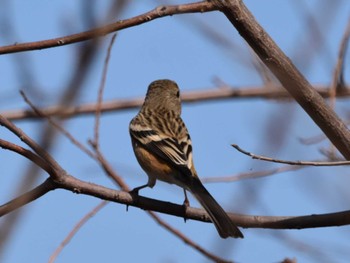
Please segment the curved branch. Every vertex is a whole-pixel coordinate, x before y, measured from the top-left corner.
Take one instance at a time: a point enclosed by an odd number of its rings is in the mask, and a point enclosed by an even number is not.
[[[150,11],[138,16],[129,19],[117,21],[116,22],[99,28],[63,37],[40,41],[24,43],[0,47],[0,55],[33,50],[39,50],[54,47],[62,46],[84,41],[104,36],[111,33],[124,29],[142,24],[158,18],[179,14],[190,13],[207,12],[216,10],[215,6],[209,1],[200,2],[180,5],[164,6],[160,6]]]
[[[48,165],[48,163],[34,153],[29,150],[17,145],[4,140],[0,139],[0,147],[14,152],[19,154],[23,156],[31,161],[36,164],[44,170],[49,174],[52,174],[53,172],[52,168]]]
[[[65,174],[64,170],[61,167],[48,152],[47,152],[38,144],[32,139],[28,136],[19,128],[4,117],[0,114],[0,125],[5,127],[14,134],[20,139],[27,145],[34,150],[35,153],[48,163],[51,167],[53,172],[49,173],[52,178],[58,179],[59,175],[61,175]]]
[[[5,204],[0,206],[0,217],[1,217],[25,205],[31,202],[44,195],[50,191],[55,189],[56,188],[54,182],[49,178],[41,184],[30,191],[29,191],[10,201]]]

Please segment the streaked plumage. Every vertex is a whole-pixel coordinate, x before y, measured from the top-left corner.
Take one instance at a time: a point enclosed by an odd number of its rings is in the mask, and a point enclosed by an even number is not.
[[[242,233],[232,222],[226,213],[205,188],[198,178],[197,173],[193,164],[191,139],[184,123],[181,118],[181,103],[179,93],[179,88],[175,82],[168,80],[159,80],[152,82],[149,86],[144,103],[140,111],[136,117],[131,120],[129,129],[135,154],[138,161],[147,174],[149,178],[147,185],[139,187],[138,189],[148,186],[153,187],[158,179],[173,184],[175,184],[191,192],[205,209],[216,227],[221,237],[225,238],[230,236],[235,237],[243,237]]]

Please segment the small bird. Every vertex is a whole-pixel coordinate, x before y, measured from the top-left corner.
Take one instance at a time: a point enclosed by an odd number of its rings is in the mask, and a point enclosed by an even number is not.
[[[138,114],[130,122],[129,128],[133,149],[136,157],[140,165],[148,176],[148,183],[134,189],[137,193],[140,189],[147,187],[153,188],[157,180],[159,180],[182,187],[185,193],[185,202],[187,201],[186,190],[190,191],[208,213],[218,232],[222,238],[232,237],[239,238],[243,238],[243,234],[233,223],[227,214],[206,189],[199,179],[193,163],[191,138],[181,117],[181,107],[180,92],[177,84],[173,81],[165,79],[155,81],[150,84],[143,104]]]

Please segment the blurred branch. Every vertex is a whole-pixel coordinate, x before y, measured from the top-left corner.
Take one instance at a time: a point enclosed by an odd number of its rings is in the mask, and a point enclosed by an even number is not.
[[[303,168],[302,166],[296,166],[298,165],[293,166],[288,165],[280,167],[265,170],[252,172],[248,172],[240,173],[236,175],[229,176],[213,177],[201,177],[201,182],[206,183],[214,183],[231,182],[248,179],[252,179],[270,176],[279,173],[283,173],[285,172],[297,170]]]
[[[167,230],[173,234],[181,240],[186,244],[193,248],[208,258],[214,261],[214,262],[227,263],[231,262],[232,263],[232,261],[228,261],[221,258],[212,253],[211,253],[196,243],[191,239],[185,235],[180,231],[176,229],[166,222],[160,218],[157,214],[152,211],[147,211],[152,218],[159,224]]]
[[[344,79],[343,75],[344,69],[344,62],[348,44],[350,36],[350,16],[347,25],[341,41],[338,53],[338,56],[336,64],[333,75],[332,82],[330,89],[331,106],[334,107],[335,105],[336,93],[340,90],[345,88],[344,85]]]
[[[331,32],[330,30],[335,23],[333,17],[338,15],[338,12],[342,7],[341,1],[323,1],[311,8],[308,2],[295,0],[288,1],[292,6],[293,4],[295,10],[294,12],[299,15],[298,19],[299,23],[303,25],[303,29],[301,31],[299,36],[292,41],[295,43],[291,44],[296,47],[291,57],[295,64],[301,72],[309,71],[312,63],[316,59],[322,59],[322,61],[316,63],[319,64],[323,63],[326,68],[332,63],[333,52],[331,50],[328,39]]]
[[[0,218],[5,215],[29,203],[46,194],[50,191],[55,189],[56,188],[51,178],[49,178],[41,184],[33,189],[23,194],[4,204],[0,206]]]
[[[49,123],[66,137],[75,145],[81,150],[91,157],[94,158],[94,153],[92,152],[88,149],[81,143],[72,136],[64,127],[54,120],[49,116],[47,116],[39,109],[35,106],[23,91],[19,91],[24,100],[31,108],[36,115],[41,117],[42,118],[46,118]]]
[[[291,97],[289,93],[280,86],[276,86],[270,87],[257,87],[227,88],[227,85],[223,88],[219,87],[217,88],[198,91],[186,92],[182,93],[182,100],[186,103],[194,103],[214,100],[231,99],[271,99],[275,100],[280,99],[290,99]],[[97,107],[97,103],[87,103],[77,106],[51,106],[38,109],[43,114],[38,114],[31,110],[18,109],[7,111],[3,111],[2,115],[11,120],[34,119],[42,119],[44,114],[46,117],[54,116],[63,118],[74,117],[81,115],[95,114]],[[119,99],[107,101],[101,103],[101,112],[107,112],[134,109],[140,107],[143,102],[143,98],[135,98],[131,99]],[[318,93],[325,98],[330,97],[328,86],[314,85]],[[350,97],[350,87],[347,88],[337,93],[337,97]]]
[[[327,138],[324,134],[320,134],[318,135],[313,136],[306,138],[299,138],[299,142],[303,144],[308,145],[316,144],[322,142],[322,141],[327,139]]]
[[[285,259],[280,262],[283,263],[297,263],[297,261],[294,257],[293,259],[285,258]]]
[[[244,150],[237,145],[235,144],[230,145],[240,152],[251,157],[253,158],[251,159],[256,159],[270,162],[287,164],[291,165],[306,166],[339,166],[350,165],[350,161],[333,161],[329,162],[325,161],[292,161],[276,159],[264,156],[258,155],[255,154]]]
[[[202,13],[216,10],[215,6],[210,1],[204,1],[200,2],[180,5],[160,6],[150,11],[138,16],[124,20],[120,20],[111,24],[91,30],[67,36],[46,40],[33,42],[23,43],[0,47],[0,55],[33,50],[39,50],[53,47],[57,47],[93,39],[124,29],[142,24],[159,18],[178,14],[193,13]]]
[[[55,250],[50,257],[48,263],[53,263],[66,245],[68,244],[75,235],[88,220],[95,215],[103,208],[109,203],[106,201],[102,201],[88,213],[76,224],[72,230]]]
[[[327,254],[327,250],[320,250],[318,244],[315,244],[315,242],[307,242],[305,239],[301,238],[297,238],[292,236],[285,232],[277,231],[275,231],[270,235],[278,242],[284,241],[283,242],[290,252],[291,253],[293,251],[305,254],[305,256],[309,257],[310,261],[311,262],[324,263],[328,263],[333,261],[333,257],[331,257]],[[295,263],[297,263],[296,260]]]
[[[330,98],[329,103],[331,108],[335,110],[336,100],[337,99],[336,95],[338,91],[344,89],[344,79],[343,74],[345,66],[344,65],[344,61],[346,53],[350,35],[350,16],[348,19],[348,23],[347,25],[341,41],[338,53],[337,61],[335,66],[331,84],[330,89]],[[329,153],[332,158],[336,156],[335,148],[333,144],[332,145],[331,143],[328,151]]]
[[[302,138],[302,137],[298,139],[300,143],[307,145],[309,145],[316,144],[322,142],[322,141],[327,139],[327,137],[323,134],[319,134],[317,135],[311,136],[306,138]],[[350,121],[346,119],[344,122],[348,127],[350,125]],[[348,89],[347,87],[344,88]]]
[[[342,121],[335,113],[325,102],[322,98],[312,87],[291,61],[276,44],[264,29],[258,23],[244,4],[242,0],[212,0],[213,3],[223,12],[240,34],[252,48],[264,63],[278,79],[283,86],[287,90],[309,115],[346,159],[350,160],[350,132]]]
[[[107,54],[105,60],[102,75],[102,77],[98,93],[97,108],[96,106],[95,117],[94,140],[93,138],[92,143],[95,145],[96,149],[99,149],[99,133],[101,110],[101,106],[103,99],[103,94],[104,92],[107,75],[110,58],[113,45],[115,41],[117,35],[115,34],[114,34],[111,39],[107,50]]]

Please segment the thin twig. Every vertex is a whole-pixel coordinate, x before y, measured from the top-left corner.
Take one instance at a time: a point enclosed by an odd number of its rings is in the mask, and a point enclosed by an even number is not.
[[[9,130],[14,134],[33,150],[37,154],[43,159],[48,162],[51,167],[55,172],[51,173],[50,175],[53,179],[57,179],[60,174],[61,176],[66,173],[65,172],[61,167],[48,152],[47,152],[39,145],[32,139],[27,135],[20,129],[0,114],[0,125],[5,127]]]
[[[99,149],[95,148],[96,156],[97,159],[96,159],[103,170],[120,188],[125,191],[130,191],[130,189],[122,178],[117,174],[109,163],[105,158]]]
[[[334,162],[335,161],[342,161],[343,159],[343,157],[335,153],[331,149],[327,148],[323,148],[321,147],[318,151],[323,155],[330,161]]]
[[[50,191],[55,189],[56,187],[55,183],[53,182],[51,178],[48,178],[48,179],[38,186],[31,190],[27,192],[0,206],[0,218],[5,215],[41,197],[46,194]]]
[[[214,11],[216,10],[215,6],[209,1],[204,1],[200,2],[180,5],[164,6],[160,6],[146,13],[124,20],[120,20],[116,22],[102,27],[79,33],[67,36],[47,40],[24,43],[17,43],[13,45],[0,47],[0,54],[6,54],[26,51],[43,49],[62,46],[93,39],[124,29],[142,24],[160,18],[179,14],[192,13],[200,13]]]
[[[98,93],[98,97],[96,110],[94,134],[93,144],[94,143],[96,148],[99,149],[99,130],[100,122],[101,110],[101,106],[103,98],[103,94],[107,75],[109,62],[112,48],[115,40],[116,39],[116,35],[115,33],[112,37],[108,47],[107,53],[104,64],[103,70],[102,77]]]
[[[36,115],[47,119],[48,122],[59,131],[75,145],[81,150],[91,157],[94,158],[94,153],[92,152],[86,147],[77,140],[61,125],[50,117],[46,115],[43,111],[36,107],[29,99],[24,92],[21,89],[20,93],[23,98],[28,105],[29,105]]]
[[[78,222],[66,237],[61,243],[55,250],[50,257],[48,263],[53,263],[66,245],[69,243],[76,234],[88,220],[98,213],[98,212],[108,204],[108,201],[102,201],[88,213]]]
[[[204,249],[192,240],[190,239],[181,232],[178,230],[174,228],[163,220],[157,215],[153,212],[151,211],[147,211],[148,213],[155,221],[166,229],[173,234],[182,240],[182,241],[198,251],[205,256],[215,262],[226,263],[233,263],[232,261],[228,261],[221,258],[215,255]]]
[[[240,152],[251,157],[253,158],[251,159],[256,159],[270,162],[287,164],[291,165],[314,166],[339,166],[350,165],[350,161],[339,161],[335,162],[319,161],[292,161],[276,159],[264,156],[258,155],[255,154],[244,150],[237,145],[236,144],[232,144],[232,146]]]
[[[286,232],[280,231],[273,231],[275,232],[271,232],[271,236],[274,237],[277,242],[283,242],[289,250],[292,250],[300,252],[314,259],[313,262],[323,263],[327,263],[332,262],[332,258],[330,258],[327,254],[328,250],[320,250],[318,244],[314,244],[313,242],[306,242],[301,238],[297,238],[293,237]]]
[[[333,75],[332,82],[330,89],[330,103],[332,108],[334,108],[335,104],[336,94],[339,87],[342,88],[341,86],[344,84],[343,76],[344,68],[344,61],[350,36],[350,17],[349,17],[347,25],[341,41],[340,44],[337,60]]]
[[[54,172],[47,162],[37,155],[31,151],[20,146],[4,140],[0,139],[0,147],[14,152],[19,154],[23,156],[37,165],[47,172],[49,174],[53,173]]]
[[[299,142],[306,145],[311,145],[319,143],[328,138],[323,134],[318,134],[320,135],[316,135],[308,138],[299,138]]]
[[[312,136],[308,138],[299,138],[299,140],[302,144],[309,145],[315,144],[327,139],[327,138],[324,134],[320,134],[318,135]],[[344,121],[347,126],[349,126],[350,125],[350,121],[348,120],[346,120]]]

